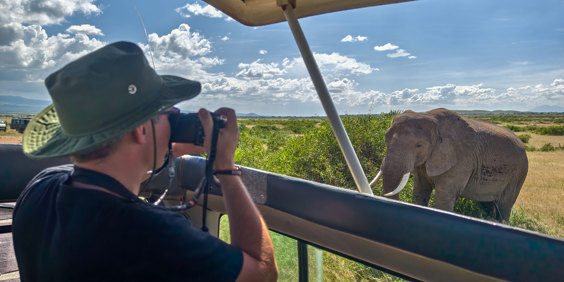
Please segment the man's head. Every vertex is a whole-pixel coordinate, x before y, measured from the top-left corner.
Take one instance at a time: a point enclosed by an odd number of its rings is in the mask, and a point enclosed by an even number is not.
[[[117,42],[101,48],[74,61],[47,77],[45,84],[54,102],[35,116],[28,126],[24,134],[23,147],[24,153],[33,158],[48,158],[92,152],[104,147],[154,118],[162,111],[181,101],[193,98],[200,92],[201,87],[199,83],[178,77],[166,75],[158,76],[149,65],[142,51],[137,45],[127,42]]]

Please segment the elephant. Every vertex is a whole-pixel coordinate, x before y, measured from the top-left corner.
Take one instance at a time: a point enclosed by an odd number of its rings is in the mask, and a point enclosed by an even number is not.
[[[385,133],[385,141],[387,148],[380,170],[370,185],[373,186],[382,177],[384,196],[398,199],[398,193],[405,187],[411,172],[414,176],[413,203],[427,207],[433,189],[435,189],[434,204],[436,208],[452,212],[458,196],[480,202],[493,202],[493,219],[508,222],[513,205],[517,198],[528,172],[528,161],[522,141],[511,131],[484,120],[465,117],[444,108],[440,108],[422,113],[418,113],[408,110],[394,117],[391,126]]]

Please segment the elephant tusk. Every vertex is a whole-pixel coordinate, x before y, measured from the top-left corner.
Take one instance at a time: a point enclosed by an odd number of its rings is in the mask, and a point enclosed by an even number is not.
[[[404,174],[400,183],[395,190],[384,195],[385,196],[392,196],[398,194],[405,186],[406,185],[409,178],[410,174],[408,171],[406,174]]]
[[[375,178],[369,183],[370,187],[373,187],[381,177],[382,175],[382,171],[380,170],[377,174]]]

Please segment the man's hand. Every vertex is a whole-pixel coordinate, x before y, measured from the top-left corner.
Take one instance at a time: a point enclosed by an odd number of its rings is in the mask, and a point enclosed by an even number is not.
[[[220,129],[218,139],[216,157],[214,164],[214,169],[218,170],[225,169],[232,169],[234,166],[234,155],[237,145],[239,134],[236,115],[234,110],[229,108],[220,108],[213,113],[223,116],[228,120],[224,123],[224,127]],[[205,136],[204,141],[204,145],[208,153],[210,152],[213,123],[212,117],[208,111],[204,109],[200,109],[198,114],[204,128],[204,132]]]
[[[216,114],[224,116],[227,120],[220,132],[218,138],[215,166],[216,169],[231,169],[234,164],[234,153],[237,145],[239,134],[235,112],[233,109],[225,108],[220,108],[214,113]],[[173,143],[172,145],[174,158],[184,155],[197,155],[210,152],[213,123],[211,116],[206,109],[200,109],[198,115],[204,129],[204,146],[199,146],[189,143]]]

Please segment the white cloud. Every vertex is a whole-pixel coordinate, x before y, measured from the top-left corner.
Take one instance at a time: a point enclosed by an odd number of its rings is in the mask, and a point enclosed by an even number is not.
[[[221,104],[226,104],[235,105],[239,103],[266,104],[274,102],[279,103],[306,102],[317,101],[317,95],[309,77],[299,78],[289,78],[275,77],[268,79],[261,78],[249,80],[247,79],[239,79],[231,77],[218,75],[219,76],[210,76],[202,81],[202,95],[200,95],[200,99],[206,102],[214,103],[218,106]],[[218,104],[217,101],[222,101]]]
[[[345,36],[345,37],[341,39],[341,42],[351,42],[353,41],[353,37],[350,35],[349,35]]]
[[[235,106],[241,103],[266,104],[274,102],[282,104],[293,103],[318,103],[318,96],[304,66],[302,58],[285,58],[280,62],[265,63],[260,59],[250,63],[241,63],[237,66],[241,69],[234,78],[221,74],[216,75],[210,74],[202,79],[203,92],[209,94],[203,96],[211,98],[198,98],[210,104],[219,101]],[[357,61],[353,58],[342,56],[337,53],[327,54],[319,54],[314,54],[321,69],[326,70],[324,76],[328,82],[327,86],[331,94],[337,102],[346,104],[351,103],[356,103],[356,98],[362,97],[366,100],[370,98],[370,94],[354,91],[358,84],[355,80],[347,77],[351,75],[368,74],[375,70],[368,65]],[[349,97],[350,93],[356,94]],[[243,104],[240,107],[248,107]]]
[[[282,75],[286,73],[285,70],[279,68],[277,63],[273,63],[267,64],[260,63],[260,59],[259,59],[249,64],[241,63],[237,66],[242,70],[236,74],[236,77],[253,78],[273,78],[271,77]]]
[[[31,72],[34,69],[44,69],[53,67],[57,65],[61,65],[102,46],[104,43],[94,38],[89,38],[88,35],[79,33],[73,35],[67,34],[58,34],[54,36],[48,36],[44,29],[38,25],[33,25],[25,26],[13,23],[9,25],[13,38],[0,47],[0,67],[5,68],[26,69]]]
[[[343,56],[338,53],[325,54],[323,53],[316,53],[314,55],[320,66],[322,68],[332,69],[338,72],[349,72],[356,75],[361,74],[368,74],[372,73],[373,69],[367,64],[359,62],[356,59]]]
[[[337,81],[329,83],[328,87],[333,89],[334,97],[342,106],[353,106],[373,104],[385,108],[414,108],[421,107],[428,108],[435,107],[496,109],[505,109],[509,105],[521,105],[525,103],[530,108],[546,104],[564,104],[564,79],[555,79],[550,85],[544,86],[543,84],[498,90],[484,86],[483,84],[463,85],[448,84],[439,86],[434,86],[423,89],[405,89],[392,91],[388,93],[372,90],[362,92],[357,90],[354,81],[350,80]]]
[[[222,41],[226,41],[230,39],[228,36],[225,36],[221,38]]]
[[[224,59],[220,59],[216,57],[201,57],[196,60],[200,63],[201,63],[203,68],[207,68],[212,66],[221,65],[223,64],[225,60]]]
[[[556,88],[559,89],[564,89],[564,79],[555,79],[551,84],[551,86]]]
[[[495,97],[495,101],[500,103],[506,101],[509,103],[525,103],[529,105],[533,104],[538,105],[548,104],[549,105],[564,105],[564,79],[556,79],[548,86],[544,86],[543,84],[539,84],[532,86],[526,86],[515,88],[507,88],[500,96]]]
[[[205,55],[211,52],[211,43],[202,35],[196,32],[191,32],[189,24],[180,24],[178,28],[174,29],[167,35],[159,36],[155,33],[149,34],[149,42],[156,54],[160,54],[160,56],[167,57],[171,59],[184,59],[193,56],[200,56]]]
[[[355,81],[348,78],[341,78],[343,79],[338,79],[330,82],[326,85],[330,93],[334,94],[335,93],[341,93],[348,90],[349,91],[354,90],[355,87],[359,84],[355,82]]]
[[[102,31],[93,27],[89,29],[73,27],[64,32],[53,35],[48,35],[43,26],[63,23],[66,17],[80,13],[88,15],[101,13],[101,9],[95,5],[93,0],[54,0],[50,1],[28,0],[0,0],[0,52],[0,78],[0,82],[3,86],[7,83],[17,84],[19,89],[28,89],[33,88],[35,93],[39,83],[50,73],[67,63],[87,53],[104,45],[104,43],[90,36],[94,34],[102,34]]]
[[[387,51],[394,50],[398,48],[399,47],[390,43],[386,43],[385,45],[379,46],[374,46],[374,50],[379,51]]]
[[[510,105],[521,104],[527,102],[530,107],[546,104],[564,104],[564,79],[556,79],[548,86],[539,85],[497,90],[480,84],[464,85],[448,84],[428,87],[423,89],[409,88],[387,92],[375,90],[362,91],[358,89],[359,84],[353,79],[348,78],[328,80],[327,87],[336,105],[340,108],[355,107],[366,111],[374,107],[384,110],[395,109],[427,109],[441,107],[464,109],[476,108],[487,109],[503,109]],[[248,110],[251,103],[253,111],[260,113],[260,109],[274,102],[278,105],[308,103],[318,103],[317,95],[309,77],[291,78],[281,75],[267,77],[263,75],[254,79],[241,79],[220,75],[208,76],[203,82],[204,101],[211,103],[237,105]],[[282,70],[273,64],[260,64],[263,68],[270,70],[277,68],[277,73]],[[256,61],[244,66],[246,70],[260,63]],[[271,112],[262,112],[262,114],[276,114]]]
[[[94,0],[54,0],[50,1],[28,0],[2,0],[0,4],[0,10],[5,12],[0,13],[0,68],[12,68],[17,71],[21,71],[26,79],[35,79],[45,73],[45,71],[64,64],[103,45],[98,39],[88,37],[91,35],[103,35],[101,30],[91,25],[73,26],[69,27],[66,31],[49,37],[42,25],[58,24],[64,21],[66,16],[71,16],[77,12],[88,15],[101,13],[100,7],[93,4]]]
[[[409,59],[416,59],[417,57],[413,55],[410,54],[410,53],[403,49],[399,49],[398,50],[399,46],[391,44],[392,43],[386,43],[386,44],[379,46],[374,46],[374,50],[379,52],[386,51],[390,51],[395,50],[395,52],[386,54],[387,57],[391,58],[406,57]]]
[[[224,60],[214,57],[210,58],[205,56],[211,53],[212,47],[211,42],[198,32],[192,32],[189,24],[180,24],[178,28],[174,29],[168,34],[161,36],[155,33],[149,34],[148,39],[149,44],[140,44],[147,54],[150,46],[153,53],[156,68],[159,73],[166,73],[189,77],[193,79],[201,79],[209,74],[204,69],[217,65],[223,64]]]
[[[358,36],[354,37],[350,35],[348,35],[341,39],[341,42],[356,42],[368,40],[366,36]]]
[[[101,9],[94,4],[95,0],[52,0],[48,1],[36,0],[4,0],[0,2],[0,11],[4,11],[0,15],[0,24],[18,23],[44,25],[57,24],[62,23],[66,16],[71,16],[77,12],[88,15],[101,13]]]
[[[191,4],[187,4],[181,7],[174,9],[177,13],[186,18],[188,18],[192,15],[202,16],[214,18],[221,18],[226,17],[226,15],[212,6],[210,5],[202,6],[198,3],[193,3]]]
[[[100,36],[104,36],[103,32],[99,29],[94,26],[88,24],[85,24],[81,25],[72,25],[68,28],[66,30],[68,33],[83,34]]]
[[[264,55],[268,53],[268,51],[266,50],[259,50],[259,54]]]
[[[353,58],[343,56],[335,52],[330,54],[322,53],[314,53],[315,59],[319,67],[323,72],[326,75],[331,79],[337,76],[360,75],[366,75],[379,70],[378,68],[373,68],[368,64],[360,62]],[[307,75],[307,71],[304,63],[302,57],[298,57],[291,60],[286,60],[282,62],[288,72],[288,73],[296,75]]]
[[[394,53],[390,53],[386,55],[386,56],[390,58],[405,57],[410,55],[411,54],[407,52],[403,49],[399,49]]]

